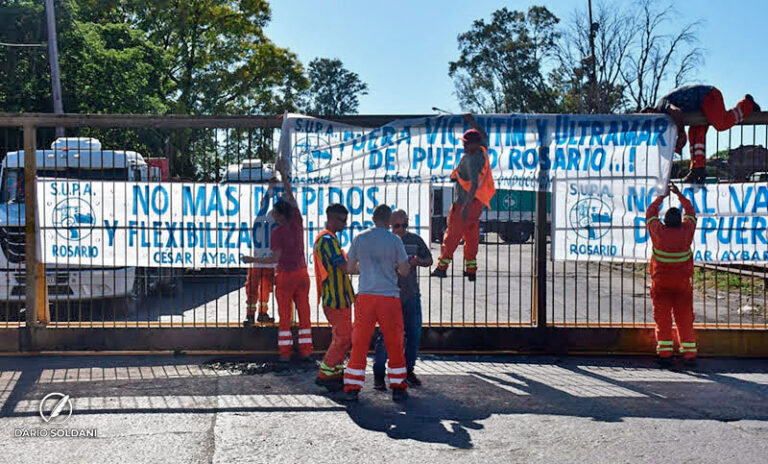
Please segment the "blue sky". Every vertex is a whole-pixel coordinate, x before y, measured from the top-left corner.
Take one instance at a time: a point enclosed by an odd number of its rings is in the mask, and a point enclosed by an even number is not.
[[[448,76],[448,63],[458,57],[456,36],[469,29],[473,20],[483,18],[488,19],[493,11],[504,6],[513,9],[524,10],[534,4],[546,6],[561,19],[568,18],[576,7],[585,7],[588,0],[511,1],[487,0],[321,0],[272,0],[273,17],[266,34],[278,45],[289,48],[306,64],[316,57],[335,57],[341,59],[347,68],[358,73],[369,86],[369,94],[361,99],[360,114],[418,114],[431,113],[431,107],[436,106],[455,112],[460,112],[452,81]],[[768,3],[763,0],[676,0],[681,21],[704,20],[699,36],[701,45],[705,50],[705,61],[694,81],[716,85],[723,93],[727,107],[731,106],[746,93],[751,93],[764,108],[768,108],[768,61],[760,32],[766,28],[765,19],[768,15]]]

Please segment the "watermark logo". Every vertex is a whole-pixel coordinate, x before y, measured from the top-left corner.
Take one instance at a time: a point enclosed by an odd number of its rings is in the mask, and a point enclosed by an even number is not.
[[[328,167],[333,159],[329,148],[318,150],[317,147],[326,147],[329,143],[328,138],[317,136],[300,137],[293,146],[291,156],[294,173],[303,174],[310,173]]]
[[[44,422],[48,423],[55,419],[60,422],[63,422],[69,419],[72,414],[73,410],[72,402],[70,396],[59,392],[53,392],[45,396],[41,401],[39,407],[40,415]]]
[[[90,203],[81,198],[71,197],[58,202],[53,211],[53,224],[58,235],[64,239],[70,241],[79,241],[88,237],[91,233],[96,221],[94,211]]]
[[[585,198],[577,202],[571,209],[569,213],[569,220],[571,228],[580,237],[590,240],[595,240],[604,236],[611,229],[613,209],[603,201],[596,198]]]

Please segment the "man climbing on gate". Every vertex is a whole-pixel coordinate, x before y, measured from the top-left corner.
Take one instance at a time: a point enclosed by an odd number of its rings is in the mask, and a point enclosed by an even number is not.
[[[456,182],[454,202],[447,217],[447,228],[443,238],[441,253],[437,266],[431,275],[435,277],[445,278],[454,253],[461,239],[464,239],[465,276],[472,282],[476,281],[477,263],[476,259],[479,243],[479,219],[484,206],[490,208],[490,201],[496,191],[487,152],[488,139],[487,135],[470,114],[465,114],[464,119],[472,128],[466,131],[461,139],[464,144],[464,153],[450,177]]]
[[[348,208],[336,202],[326,207],[326,227],[316,238],[313,249],[314,265],[318,296],[319,301],[332,328],[332,337],[330,345],[320,365],[318,375],[315,381],[317,385],[322,386],[332,392],[341,390],[343,386],[344,361],[352,343],[351,307],[355,296],[351,282],[346,269],[347,258],[340,245],[336,235],[345,228],[348,216]]]
[[[656,198],[646,212],[646,224],[652,243],[653,250],[649,270],[652,279],[651,288],[651,297],[653,305],[653,313],[656,325],[657,354],[662,365],[669,365],[674,351],[674,343],[672,329],[673,316],[676,325],[680,352],[686,363],[693,363],[697,354],[697,349],[693,326],[694,317],[692,305],[693,301],[692,279],[693,273],[693,258],[691,248],[696,225],[695,212],[691,202],[672,184],[669,190],[676,195],[682,206],[684,213],[682,218],[679,209],[674,207],[668,209],[662,223],[658,216],[661,202],[669,196],[669,192]]]
[[[676,150],[680,155],[685,142],[682,121],[682,113],[695,112],[701,111],[709,123],[719,131],[724,131],[741,122],[753,112],[759,112],[760,108],[749,93],[730,110],[726,110],[721,92],[712,85],[687,85],[675,89],[668,94],[660,98],[654,109],[668,114],[674,119],[678,129],[678,142]],[[706,135],[709,125],[690,126],[688,133],[691,155],[690,171],[682,182],[703,184],[706,177]]]
[[[261,323],[274,323],[274,318],[268,315],[269,301],[274,281],[274,272],[275,264],[258,264],[247,269],[247,274],[245,286],[246,292],[246,306],[247,310],[246,319],[242,324],[246,327],[254,326],[254,321]],[[274,185],[278,180],[273,177],[269,182],[269,186],[261,201],[259,209],[253,223],[252,232],[252,238],[254,250],[259,250],[263,255],[271,254],[269,247],[269,237],[276,224],[269,207],[273,197]],[[258,316],[255,315],[258,310]]]

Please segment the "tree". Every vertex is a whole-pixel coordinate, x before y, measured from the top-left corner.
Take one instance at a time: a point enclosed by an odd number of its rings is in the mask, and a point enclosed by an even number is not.
[[[596,5],[593,21],[598,25],[594,35],[595,53],[593,57],[590,45],[590,26],[588,13],[583,10],[575,10],[561,31],[562,35],[557,48],[558,68],[553,72],[552,77],[560,91],[561,110],[565,112],[582,113],[609,113],[622,110],[626,104],[625,89],[622,79],[622,71],[626,66],[626,61],[637,34],[636,27],[632,27],[634,16],[625,10],[601,2]],[[592,84],[589,77],[592,65],[595,70],[596,84]]]
[[[639,111],[654,104],[659,96],[661,85],[666,84],[676,87],[684,83],[690,75],[702,61],[702,50],[696,46],[699,21],[678,26],[674,18],[678,15],[672,3],[665,7],[660,7],[658,0],[642,0],[638,28],[639,40],[636,44],[635,51],[630,55],[627,68],[621,74],[635,111]],[[669,34],[664,31],[665,27],[674,27],[675,32]]]
[[[98,24],[77,20],[78,7],[73,2],[57,2],[56,7],[64,108],[68,112],[101,113],[163,113],[167,111],[166,99],[168,91],[162,84],[161,80],[165,59],[163,52],[146,38],[142,31],[133,29],[126,23],[108,23]],[[11,112],[52,112],[50,73],[46,47],[36,48],[14,48],[5,49],[0,56],[0,109]],[[0,41],[19,43],[44,43],[47,39],[45,24],[45,12],[41,2],[25,1],[14,1],[11,6],[0,8],[0,18],[4,27],[0,31]],[[157,140],[148,139],[134,131],[81,129],[75,132],[100,138],[106,146],[131,147],[135,150],[146,152],[157,148]],[[44,137],[52,136],[52,131],[40,129]]]
[[[146,31],[150,40],[157,44],[172,57],[170,65],[166,68],[164,78],[174,86],[174,113],[204,114],[252,112],[279,112],[295,109],[297,94],[309,86],[301,64],[293,53],[277,46],[266,37],[264,30],[272,15],[266,0],[128,0],[115,3],[114,9],[101,13],[113,16],[124,15],[136,28]]]
[[[463,109],[476,112],[494,113],[517,112],[548,112],[556,110],[556,95],[545,76],[544,70],[549,60],[553,58],[559,36],[556,25],[559,21],[546,7],[532,6],[527,12],[513,11],[503,8],[492,13],[491,21],[487,23],[482,19],[474,21],[470,31],[458,35],[459,59],[449,63],[449,74],[454,80],[457,96]]]
[[[310,84],[304,111],[318,115],[336,116],[357,113],[359,104],[359,96],[368,94],[368,86],[359,77],[357,73],[347,70],[339,59],[316,58],[308,65],[308,72]]]
[[[561,92],[561,106],[564,111],[577,112],[604,113],[628,110],[638,111],[655,103],[663,86],[674,87],[683,84],[701,62],[703,52],[696,46],[699,22],[681,23],[672,3],[662,6],[659,0],[643,0],[634,3],[600,2],[596,5],[594,20],[598,28],[594,33],[595,52],[593,57],[589,44],[590,26],[588,13],[583,9],[576,9],[563,29],[557,52],[559,66],[552,76]],[[596,72],[596,82],[592,83],[589,78],[592,65]]]

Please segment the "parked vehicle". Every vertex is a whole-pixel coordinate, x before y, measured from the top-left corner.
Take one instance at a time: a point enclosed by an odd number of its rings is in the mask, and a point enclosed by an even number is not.
[[[491,210],[485,209],[480,218],[481,240],[483,235],[493,232],[498,234],[506,243],[525,243],[534,235],[535,219],[536,192],[499,189],[491,200]],[[433,241],[441,241],[447,225],[447,217],[453,201],[453,186],[437,186],[432,189],[433,209],[432,213],[431,234]],[[551,194],[548,194],[547,215],[548,224],[551,223]]]
[[[46,265],[46,279],[50,302],[111,299],[113,309],[131,311],[143,296],[159,288],[175,289],[181,281],[182,270],[173,269],[123,267],[71,267],[64,263]],[[103,150],[99,140],[92,138],[59,138],[52,143],[50,150],[36,150],[37,176],[41,178],[122,181],[149,181],[148,164],[140,154],[133,151],[113,150]],[[24,160],[25,154],[23,150],[8,153],[0,165],[0,267],[0,302],[22,302],[25,297],[25,212]],[[69,216],[74,223],[86,223],[95,219],[78,211],[72,211]]]

